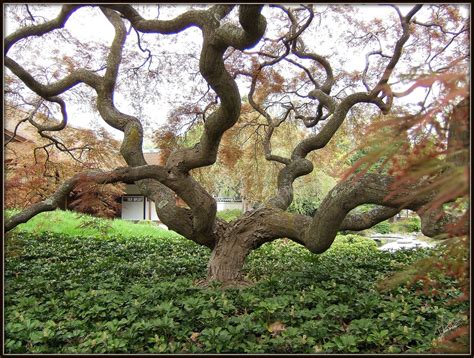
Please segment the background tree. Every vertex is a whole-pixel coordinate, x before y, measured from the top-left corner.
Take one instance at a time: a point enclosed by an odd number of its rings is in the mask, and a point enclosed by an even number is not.
[[[328,147],[345,121],[354,128],[369,126],[373,115],[396,115],[399,126],[406,129],[405,148],[414,148],[411,144],[418,137],[409,130],[412,126],[411,118],[420,119],[421,132],[429,132],[440,119],[430,113],[435,108],[448,109],[467,96],[468,20],[461,6],[439,5],[379,8],[387,11],[384,17],[360,17],[368,8],[345,6],[305,6],[219,5],[189,9],[171,8],[169,19],[148,19],[149,10],[128,5],[106,5],[98,6],[64,5],[56,17],[48,21],[28,20],[5,38],[5,65],[10,73],[35,95],[61,109],[62,125],[37,126],[41,132],[61,131],[67,123],[66,105],[75,90],[86,97],[107,124],[124,133],[120,151],[128,166],[105,172],[91,171],[79,173],[63,183],[51,197],[24,210],[6,223],[6,231],[42,211],[55,209],[62,198],[79,183],[134,182],[144,194],[157,204],[157,214],[167,226],[187,238],[210,248],[212,252],[208,267],[208,279],[233,283],[241,281],[241,269],[248,253],[266,242],[285,237],[302,244],[313,253],[322,253],[330,247],[338,231],[366,229],[406,208],[416,211],[421,215],[423,232],[433,236],[447,229],[439,223],[451,222],[451,216],[442,212],[433,213],[432,204],[434,198],[444,203],[464,194],[440,195],[440,186],[432,185],[433,181],[451,174],[443,170],[405,182],[395,175],[366,172],[346,176],[324,198],[313,216],[290,213],[289,208],[294,199],[294,182],[322,164],[312,155]],[[275,193],[259,208],[228,223],[216,218],[216,201],[193,174],[196,170],[215,164],[219,154],[235,157],[235,153],[219,152],[220,145],[242,117],[242,99],[238,84],[249,87],[247,96],[250,107],[260,115],[263,154],[278,170]],[[99,11],[114,30],[113,40],[94,52],[85,45],[73,57],[67,56],[55,62],[57,76],[49,76],[53,70],[39,64],[29,65],[22,63],[22,53],[38,39],[58,40],[65,26],[71,17],[79,17],[87,11]],[[170,121],[177,124],[175,131],[168,131],[169,152],[164,166],[147,165],[142,152],[144,127],[148,122],[143,114],[145,100],[163,93],[164,79],[174,76],[180,83]],[[175,42],[184,37],[190,27],[200,29],[200,39],[182,53],[171,53],[167,61],[154,61],[164,50],[160,41],[169,35]],[[173,138],[190,126],[181,127],[175,116],[183,116],[202,123],[199,139],[189,146],[182,146]],[[298,140],[289,139],[283,151],[277,149],[273,138],[288,124],[307,130]],[[434,80],[422,82],[426,97],[422,102],[405,95],[419,78],[427,76]],[[456,78],[451,87],[457,93],[446,102],[439,102],[443,92],[438,86],[442,78]],[[363,52],[367,54],[364,68],[354,68],[349,53]],[[364,214],[350,212],[362,204],[376,204],[375,208]],[[174,197],[175,193],[185,201],[189,208],[176,207]],[[201,44],[199,54],[194,52],[196,44]],[[437,138],[439,145],[449,138]]]
[[[35,124],[51,121],[54,123],[54,119],[48,119],[47,108],[40,104],[29,112],[20,111],[17,106],[6,106],[5,111],[8,125],[13,131],[11,139],[7,139],[4,144],[5,154],[8,159],[5,175],[5,207],[12,209],[22,209],[46,199],[58,189],[64,179],[84,170],[91,169],[112,169],[123,164],[118,152],[119,148],[119,142],[111,137],[109,133],[102,128],[95,131],[90,129],[67,127],[56,135],[38,133]],[[84,187],[79,186],[72,190],[59,206],[64,209],[68,208],[77,211],[103,217],[115,217],[120,211],[121,206],[118,200],[124,192],[121,184],[113,184],[101,185],[87,183]],[[28,141],[20,144],[14,139],[20,134],[27,137]]]

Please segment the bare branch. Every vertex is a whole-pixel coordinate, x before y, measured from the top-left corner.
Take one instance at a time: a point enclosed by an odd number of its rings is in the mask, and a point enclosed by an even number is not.
[[[16,31],[8,36],[4,40],[4,54],[7,54],[10,48],[17,42],[25,38],[32,36],[40,36],[53,30],[56,29],[62,28],[68,19],[72,14],[75,11],[81,6],[77,5],[63,5],[58,16],[54,19],[50,21],[40,24],[21,28]]]
[[[394,6],[399,16],[402,28],[402,35],[397,41],[395,45],[394,52],[391,59],[387,65],[381,78],[377,84],[371,92],[371,96],[378,96],[384,89],[387,85],[389,79],[392,73],[402,54],[404,44],[407,42],[410,36],[410,22],[412,17],[421,9],[422,5],[415,5],[404,18],[398,8]]]
[[[42,103],[42,101],[38,101],[33,110],[30,112],[28,116],[20,120],[16,125],[14,129],[12,137],[7,141],[4,143],[4,147],[6,147],[15,137],[18,129],[21,124],[27,121],[30,121],[36,114]]]

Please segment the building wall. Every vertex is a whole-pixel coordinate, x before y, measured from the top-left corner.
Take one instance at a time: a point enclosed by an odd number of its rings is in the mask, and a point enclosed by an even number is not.
[[[144,220],[144,215],[146,211],[146,207],[145,198],[140,195],[123,195],[122,198],[122,205],[121,218],[125,220]]]
[[[146,203],[146,211],[145,209],[146,215],[146,220],[159,221],[160,221],[156,211],[155,203],[147,198]]]
[[[217,202],[217,211],[230,210],[234,210],[236,209],[244,211],[243,210],[243,203],[241,202]]]

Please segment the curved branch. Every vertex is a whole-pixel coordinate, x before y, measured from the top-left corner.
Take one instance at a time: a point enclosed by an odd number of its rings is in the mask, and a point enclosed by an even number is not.
[[[127,164],[133,167],[147,165],[142,151],[143,135],[143,127],[138,119],[120,112],[115,106],[113,98],[118,72],[122,59],[123,44],[127,35],[123,22],[115,11],[105,8],[101,8],[104,14],[114,27],[116,32],[107,60],[107,69],[104,79],[104,84],[97,92],[97,107],[103,119],[110,125],[124,132],[124,138],[120,150]],[[156,203],[156,211],[162,222],[172,229],[201,244],[212,247],[214,238],[210,235],[202,235],[203,230],[209,233],[203,229],[203,211],[198,209],[195,202],[195,197],[189,189],[189,183],[185,183],[182,187],[175,184],[190,179],[183,175],[178,182],[176,179],[164,183],[151,179],[142,179],[135,182],[142,193]],[[193,215],[186,209],[177,207],[174,191],[191,206]],[[215,200],[208,194],[207,198],[204,193],[201,205],[215,206]],[[168,170],[169,175],[173,171]],[[196,184],[195,188],[200,189]]]
[[[115,87],[119,69],[122,59],[122,54],[123,46],[127,37],[127,33],[125,25],[117,13],[109,9],[100,7],[102,11],[109,21],[114,27],[115,31],[115,35],[107,58],[106,69],[101,90],[106,92],[110,97]]]
[[[407,42],[410,36],[410,22],[412,18],[422,7],[422,5],[415,5],[404,18],[396,6],[395,8],[399,16],[403,32],[401,37],[397,40],[392,57],[387,65],[381,78],[374,88],[371,92],[371,95],[378,96],[383,90],[387,85],[390,77],[402,54],[404,44]]]
[[[77,69],[64,78],[54,83],[46,85],[40,83],[20,65],[16,61],[5,55],[4,62],[5,66],[9,69],[26,84],[29,88],[40,96],[47,99],[48,98],[53,97],[65,92],[70,89],[81,83],[85,83],[91,87],[97,90],[101,82],[102,78],[93,72],[85,69]]]
[[[348,96],[336,106],[333,114],[320,132],[301,141],[295,148],[292,154],[292,159],[301,158],[305,158],[310,152],[324,147],[330,140],[343,122],[349,110],[355,105],[359,103],[371,103],[377,105],[384,112],[387,110],[384,102],[380,98],[376,98],[363,92],[359,92]]]
[[[290,163],[290,159],[280,156],[272,154],[271,145],[271,138],[273,134],[275,127],[270,125],[267,131],[266,130],[263,146],[266,160],[278,162],[286,165]]]
[[[285,210],[288,208],[293,200],[293,183],[297,178],[312,172],[313,168],[312,162],[304,158],[292,158],[290,163],[280,170],[277,183],[278,190],[277,195],[273,197],[268,201],[268,205]]]
[[[40,135],[45,131],[59,131],[65,128],[67,124],[68,118],[65,102],[60,98],[58,97],[51,97],[47,99],[47,100],[51,102],[54,102],[59,104],[61,109],[62,118],[61,122],[57,123],[58,124],[47,126],[49,125],[43,125],[39,123],[34,120],[34,116],[30,116],[28,120],[38,131]]]
[[[322,86],[317,88],[321,89],[324,93],[329,94],[331,89],[335,82],[333,71],[331,66],[328,60],[322,56],[318,54],[314,53],[306,52],[298,48],[297,44],[298,42],[303,49],[304,45],[301,38],[295,37],[296,40],[293,42],[292,49],[292,53],[298,57],[302,59],[310,59],[316,62],[321,65],[324,69],[326,73],[326,80]],[[289,18],[292,23],[292,27],[296,28],[297,24],[296,19],[290,10],[287,13]],[[310,8],[310,17],[305,27],[301,28],[305,29],[313,19],[314,15],[312,8]],[[302,32],[301,29],[298,33],[298,34]]]
[[[431,192],[421,196],[414,197],[401,208],[400,201],[405,194],[394,194],[388,199],[387,194],[391,192],[391,186],[394,181],[392,177],[375,174],[366,174],[361,177],[355,176],[348,180],[341,182],[334,187],[323,200],[315,215],[311,224],[306,231],[304,238],[305,246],[311,251],[315,253],[321,253],[325,251],[330,247],[334,240],[338,231],[358,226],[351,221],[357,216],[350,215],[347,219],[347,214],[353,209],[362,204],[374,204],[383,206],[388,208],[379,209],[370,213],[366,224],[374,223],[381,218],[388,218],[390,214],[394,214],[403,208],[408,208],[415,211],[431,200],[433,193]],[[421,182],[411,186],[410,190],[415,190],[425,185],[425,183]],[[366,225],[361,224],[360,227],[366,228]]]
[[[73,12],[77,10],[82,5],[63,5],[58,16],[54,19],[44,23],[37,25],[29,26],[21,28],[16,31],[8,36],[4,40],[4,54],[6,55],[11,47],[17,42],[22,39],[32,36],[40,36],[49,32],[56,29],[62,28],[66,22]]]
[[[34,108],[28,115],[28,116],[20,120],[19,120],[14,129],[13,134],[9,140],[4,143],[4,147],[6,147],[15,137],[18,129],[21,124],[27,121],[30,121],[35,115],[42,103],[42,101],[38,101]]]
[[[241,5],[239,8],[239,22],[243,29],[231,24],[225,24],[218,29],[216,33],[216,41],[222,46],[230,46],[240,50],[244,50],[255,46],[263,35],[266,28],[266,20],[260,13],[262,9],[263,5]]]
[[[220,141],[224,132],[235,124],[240,114],[240,94],[236,82],[227,71],[222,58],[229,44],[222,40],[234,41],[236,34],[230,34],[229,28],[224,25],[215,31],[209,28],[204,33],[204,40],[199,65],[201,74],[220,99],[221,105],[208,117],[204,126],[204,130],[199,143],[192,148],[185,148],[171,154],[166,165],[170,167],[177,166],[184,173],[192,169],[209,165],[215,162]],[[260,13],[261,6],[241,6],[240,17],[241,23],[246,24],[245,36],[239,37],[240,45],[245,47],[252,46],[255,40],[261,38],[266,26],[266,21]],[[252,22],[256,22],[259,26],[248,26]],[[250,30],[258,31],[249,35]]]
[[[114,10],[120,13],[125,18],[130,21],[133,27],[138,31],[145,33],[176,34],[190,27],[195,26],[202,28],[205,26],[207,18],[207,11],[199,10],[191,10],[184,13],[171,20],[159,20],[155,19],[149,20],[145,19],[130,5],[121,4],[109,5],[104,4],[100,7],[106,7]]]

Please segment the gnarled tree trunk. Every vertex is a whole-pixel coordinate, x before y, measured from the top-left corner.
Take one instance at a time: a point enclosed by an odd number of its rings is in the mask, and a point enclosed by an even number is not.
[[[245,260],[251,250],[245,242],[245,240],[240,240],[239,237],[232,236],[228,237],[222,237],[212,251],[208,266],[208,281],[218,281],[223,283],[230,282],[244,282],[243,274],[242,270],[244,265]]]

